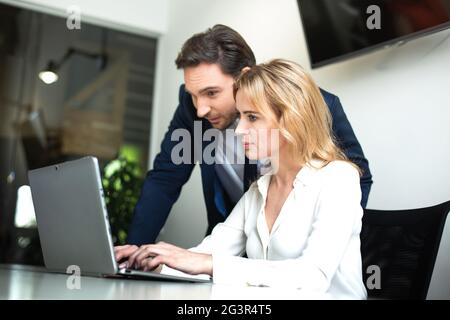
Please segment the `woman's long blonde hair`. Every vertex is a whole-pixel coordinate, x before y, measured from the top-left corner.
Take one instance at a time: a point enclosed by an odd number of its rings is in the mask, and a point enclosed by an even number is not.
[[[322,160],[324,166],[334,160],[349,161],[335,141],[332,131],[332,120],[330,112],[318,87],[310,76],[302,67],[295,63],[284,59],[275,59],[266,63],[255,65],[239,76],[235,83],[234,93],[240,90],[247,96],[252,104],[261,114],[277,123],[281,134],[288,142],[292,155],[300,161],[302,165],[309,163],[314,159]]]

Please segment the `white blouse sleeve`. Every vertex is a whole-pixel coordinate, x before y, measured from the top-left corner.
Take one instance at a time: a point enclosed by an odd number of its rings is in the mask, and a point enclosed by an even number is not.
[[[358,173],[356,169],[346,163],[342,163],[326,170],[330,170],[324,178],[310,234],[307,240],[306,247],[298,258],[285,260],[274,261],[250,259],[246,259],[239,257],[232,257],[219,254],[213,254],[213,279],[215,283],[221,283],[279,287],[292,287],[310,290],[327,291],[331,281],[339,266],[343,256],[350,246],[352,250],[360,250],[349,245],[351,237],[359,237],[361,225],[362,209],[360,205],[361,193]]]
[[[238,202],[226,220],[222,223],[217,224],[212,231],[211,235],[206,237],[199,245],[188,250],[201,253],[229,255],[238,256],[242,255],[245,251],[246,236],[244,231],[245,217],[244,203],[245,203],[247,194],[245,194]]]
[[[229,256],[241,256],[245,251],[245,247],[246,239],[244,230],[245,216],[244,206],[246,194],[244,194],[225,221],[216,225],[212,231],[211,235],[207,236],[198,246],[189,249],[190,251],[208,254],[219,254]],[[171,268],[164,265],[161,271],[164,274],[179,275],[191,277],[200,277],[186,274]]]

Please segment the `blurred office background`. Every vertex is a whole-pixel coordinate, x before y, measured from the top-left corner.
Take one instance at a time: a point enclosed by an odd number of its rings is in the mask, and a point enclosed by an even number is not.
[[[277,57],[294,60],[308,69],[321,87],[339,96],[348,117],[370,163],[374,181],[368,204],[369,208],[403,209],[423,207],[450,200],[450,105],[450,29],[415,39],[403,45],[386,48],[311,71],[299,12],[296,0],[213,0],[135,0],[114,2],[103,0],[3,0],[0,9],[0,73],[1,169],[0,255],[3,262],[23,261],[31,263],[38,261],[39,252],[30,239],[37,236],[35,228],[15,227],[18,188],[26,183],[26,170],[37,161],[55,161],[81,156],[80,145],[88,153],[103,152],[104,164],[116,158],[123,146],[132,145],[128,149],[137,150],[144,172],[149,168],[177,105],[178,87],[183,81],[183,73],[175,68],[174,60],[184,41],[192,35],[218,23],[229,25],[241,33],[253,49],[259,63]],[[206,217],[198,167],[184,188],[160,236],[164,240],[186,247],[192,246],[202,239],[206,228]],[[74,56],[62,67],[59,81],[49,86],[42,83],[36,74],[51,60],[58,60],[71,47],[102,54],[105,38],[108,55],[108,67],[116,66],[125,76],[112,76],[101,85],[95,85],[107,70],[98,70],[97,61],[80,55]],[[84,124],[103,112],[110,114],[113,99],[122,102],[114,131],[118,140],[110,139],[111,145],[99,148],[95,139],[82,139],[81,125],[71,125],[77,119]],[[27,143],[40,149],[33,123],[34,115],[43,122],[37,128],[44,128],[47,153],[32,153],[48,159],[27,159]],[[82,29],[70,31],[65,27],[66,7],[77,4],[82,11]],[[12,183],[8,177],[12,169],[16,173]],[[124,89],[110,91],[114,84]]]
[[[110,209],[126,211],[122,203],[137,198],[142,177],[148,169],[149,146],[157,39],[153,36],[127,32],[110,26],[81,22],[81,29],[70,30],[66,24],[66,18],[26,8],[0,3],[0,211],[0,262],[42,264],[42,259],[27,179],[27,171],[36,168],[89,155],[95,156],[99,159],[104,176],[121,179],[127,185],[119,186],[122,190],[127,189],[135,192],[125,200],[125,195],[109,200],[118,207]],[[110,211],[111,218],[124,224],[128,222],[131,212],[125,217]],[[133,186],[123,178],[126,174],[132,178]],[[117,187],[105,180],[107,190]],[[124,239],[125,234],[116,232],[116,236]],[[113,191],[108,196],[113,197]]]

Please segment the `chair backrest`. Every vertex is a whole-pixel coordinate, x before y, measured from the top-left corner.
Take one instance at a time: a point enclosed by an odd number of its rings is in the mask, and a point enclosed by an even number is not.
[[[425,299],[427,294],[447,215],[450,210],[450,201],[435,206],[417,209],[388,211],[365,209],[361,234],[361,248],[363,267],[363,278],[366,284],[369,298],[392,299]],[[370,266],[375,266],[379,271],[380,288],[373,288],[367,285],[374,280],[372,270],[377,270]]]
[[[450,300],[450,232],[450,219],[448,218],[445,223],[445,224],[436,259],[430,284],[428,290],[426,300],[432,300],[439,299]]]

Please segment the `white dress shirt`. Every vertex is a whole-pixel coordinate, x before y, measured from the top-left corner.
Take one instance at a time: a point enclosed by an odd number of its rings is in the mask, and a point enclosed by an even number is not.
[[[230,198],[235,203],[237,203],[244,193],[244,174],[245,154],[241,138],[234,133],[238,123],[238,119],[230,125],[227,129],[221,131],[221,135],[219,137],[215,155],[215,168],[217,175]]]
[[[200,245],[189,250],[213,255],[213,283],[294,288],[318,292],[328,293],[337,298],[349,298],[364,299],[368,296],[362,279],[362,265],[360,247],[361,222],[363,211],[360,205],[361,195],[359,174],[351,164],[343,161],[333,161],[321,169],[319,161],[313,161],[298,172],[293,183],[293,189],[287,198],[269,234],[264,211],[271,174],[266,174],[253,183],[235,207],[225,222],[218,224],[209,236],[204,239]],[[169,268],[163,268],[163,273],[171,273]],[[245,252],[249,258],[241,257]]]

